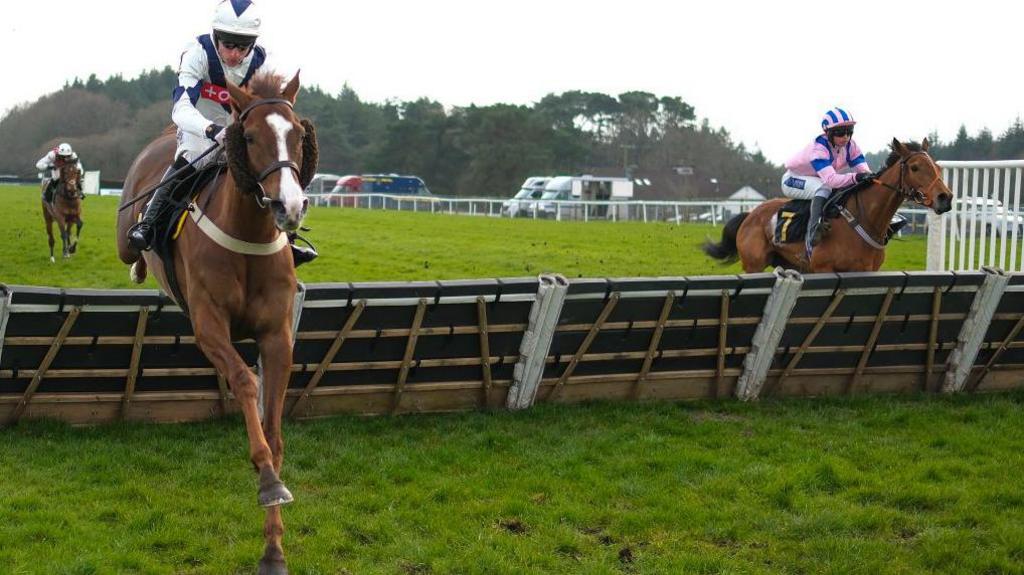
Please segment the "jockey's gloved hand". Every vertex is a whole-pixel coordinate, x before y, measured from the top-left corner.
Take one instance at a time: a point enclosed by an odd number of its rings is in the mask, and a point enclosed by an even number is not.
[[[216,124],[211,124],[206,128],[205,133],[206,137],[220,145],[223,146],[224,143],[225,133],[224,127]]]
[[[876,179],[877,175],[872,172],[860,172],[856,174],[855,179],[856,183],[861,183],[867,180],[872,180]]]

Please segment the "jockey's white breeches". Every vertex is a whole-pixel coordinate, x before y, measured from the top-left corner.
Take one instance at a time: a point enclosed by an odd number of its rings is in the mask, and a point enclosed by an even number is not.
[[[786,171],[781,180],[781,187],[783,195],[790,198],[801,200],[811,200],[814,196],[827,197],[831,195],[832,189],[824,185],[823,181],[819,178],[814,176],[805,176],[796,174],[790,171]]]

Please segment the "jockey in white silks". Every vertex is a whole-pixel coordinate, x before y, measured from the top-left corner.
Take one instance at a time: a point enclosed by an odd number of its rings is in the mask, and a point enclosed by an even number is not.
[[[851,114],[837,107],[826,112],[821,123],[823,133],[784,164],[787,170],[782,178],[782,192],[787,197],[803,200],[812,200],[806,238],[806,254],[809,262],[813,247],[820,242],[819,232],[823,207],[834,190],[847,187],[875,177],[858,145],[852,138],[856,122]]]
[[[178,83],[173,92],[172,120],[177,127],[175,160],[167,173],[179,172],[177,177],[156,190],[142,220],[128,230],[129,244],[141,251],[151,248],[155,225],[168,217],[174,206],[188,190],[176,190],[176,185],[216,158],[214,153],[195,161],[214,144],[223,145],[224,128],[233,121],[227,82],[243,87],[266,62],[266,49],[256,44],[262,19],[257,7],[251,0],[223,0],[217,5],[212,24],[212,32],[195,38],[181,55],[178,72]],[[291,245],[296,267],[318,256],[312,249]]]
[[[78,156],[68,143],[62,143],[47,152],[36,164],[36,169],[45,174],[44,178],[45,186],[42,198],[48,203],[52,203],[54,189],[60,178],[60,169],[70,163],[76,163],[79,171],[79,193],[81,197],[81,179],[84,174],[84,169]]]

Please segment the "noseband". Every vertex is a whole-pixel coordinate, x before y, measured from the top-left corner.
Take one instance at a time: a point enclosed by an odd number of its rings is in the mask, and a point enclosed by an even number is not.
[[[281,160],[271,164],[263,170],[256,178],[256,183],[259,189],[259,195],[255,196],[255,200],[261,208],[266,208],[272,200],[267,195],[261,183],[274,172],[287,168],[292,170],[296,176],[297,181],[301,179],[301,173],[298,164],[291,160]],[[255,108],[264,105],[281,104],[286,105],[289,109],[293,109],[293,105],[289,100],[281,98],[267,98],[250,103],[239,115],[238,121],[243,122],[251,111]]]

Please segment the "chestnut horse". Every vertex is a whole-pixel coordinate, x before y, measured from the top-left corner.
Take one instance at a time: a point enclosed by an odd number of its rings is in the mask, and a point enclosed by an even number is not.
[[[47,230],[51,264],[55,262],[54,253],[55,240],[53,233],[53,223],[56,222],[62,241],[62,255],[64,259],[70,258],[76,251],[81,229],[83,225],[81,214],[80,180],[82,175],[76,163],[69,163],[59,168],[59,178],[55,185],[52,203],[47,203],[45,199],[41,199],[42,211]],[[41,188],[44,193],[48,184],[48,180],[44,180]],[[73,223],[76,228],[72,237],[71,228]]]
[[[297,282],[286,233],[298,229],[308,207],[303,188],[315,171],[317,162],[316,134],[310,121],[299,119],[293,109],[299,87],[298,73],[282,89],[283,77],[265,72],[254,77],[247,89],[228,84],[234,121],[227,131],[225,142],[229,177],[218,176],[196,196],[173,248],[174,273],[190,318],[198,346],[228,383],[244,415],[251,461],[259,477],[258,502],[265,507],[265,552],[259,563],[259,573],[287,573],[282,545],[283,527],[280,506],[294,499],[279,477],[284,456],[281,421],[292,361],[292,321]],[[123,199],[128,202],[159,182],[173,160],[177,142],[169,131],[150,143],[135,160],[126,176]],[[162,261],[150,251],[141,254],[129,246],[126,232],[144,207],[141,201],[119,213],[117,238],[119,258],[132,266],[132,279],[142,282],[149,267],[166,293],[171,294]],[[254,338],[261,358],[264,411],[261,425],[258,382],[253,372],[238,353],[231,341]]]
[[[809,263],[806,257],[804,239],[780,245],[774,242],[775,215],[790,199],[781,198],[765,201],[750,212],[735,216],[726,224],[720,243],[705,242],[703,249],[709,256],[727,262],[740,258],[744,272],[759,273],[770,265],[796,269],[805,272],[832,272],[877,271],[885,260],[884,243],[890,221],[904,201],[911,201],[932,209],[938,214],[951,210],[952,194],[941,176],[941,170],[927,152],[929,145],[927,138],[919,145],[912,142],[904,144],[893,138],[890,154],[885,165],[876,178],[848,195],[845,200],[845,208],[852,221],[845,215],[832,221],[831,230],[814,249]]]

